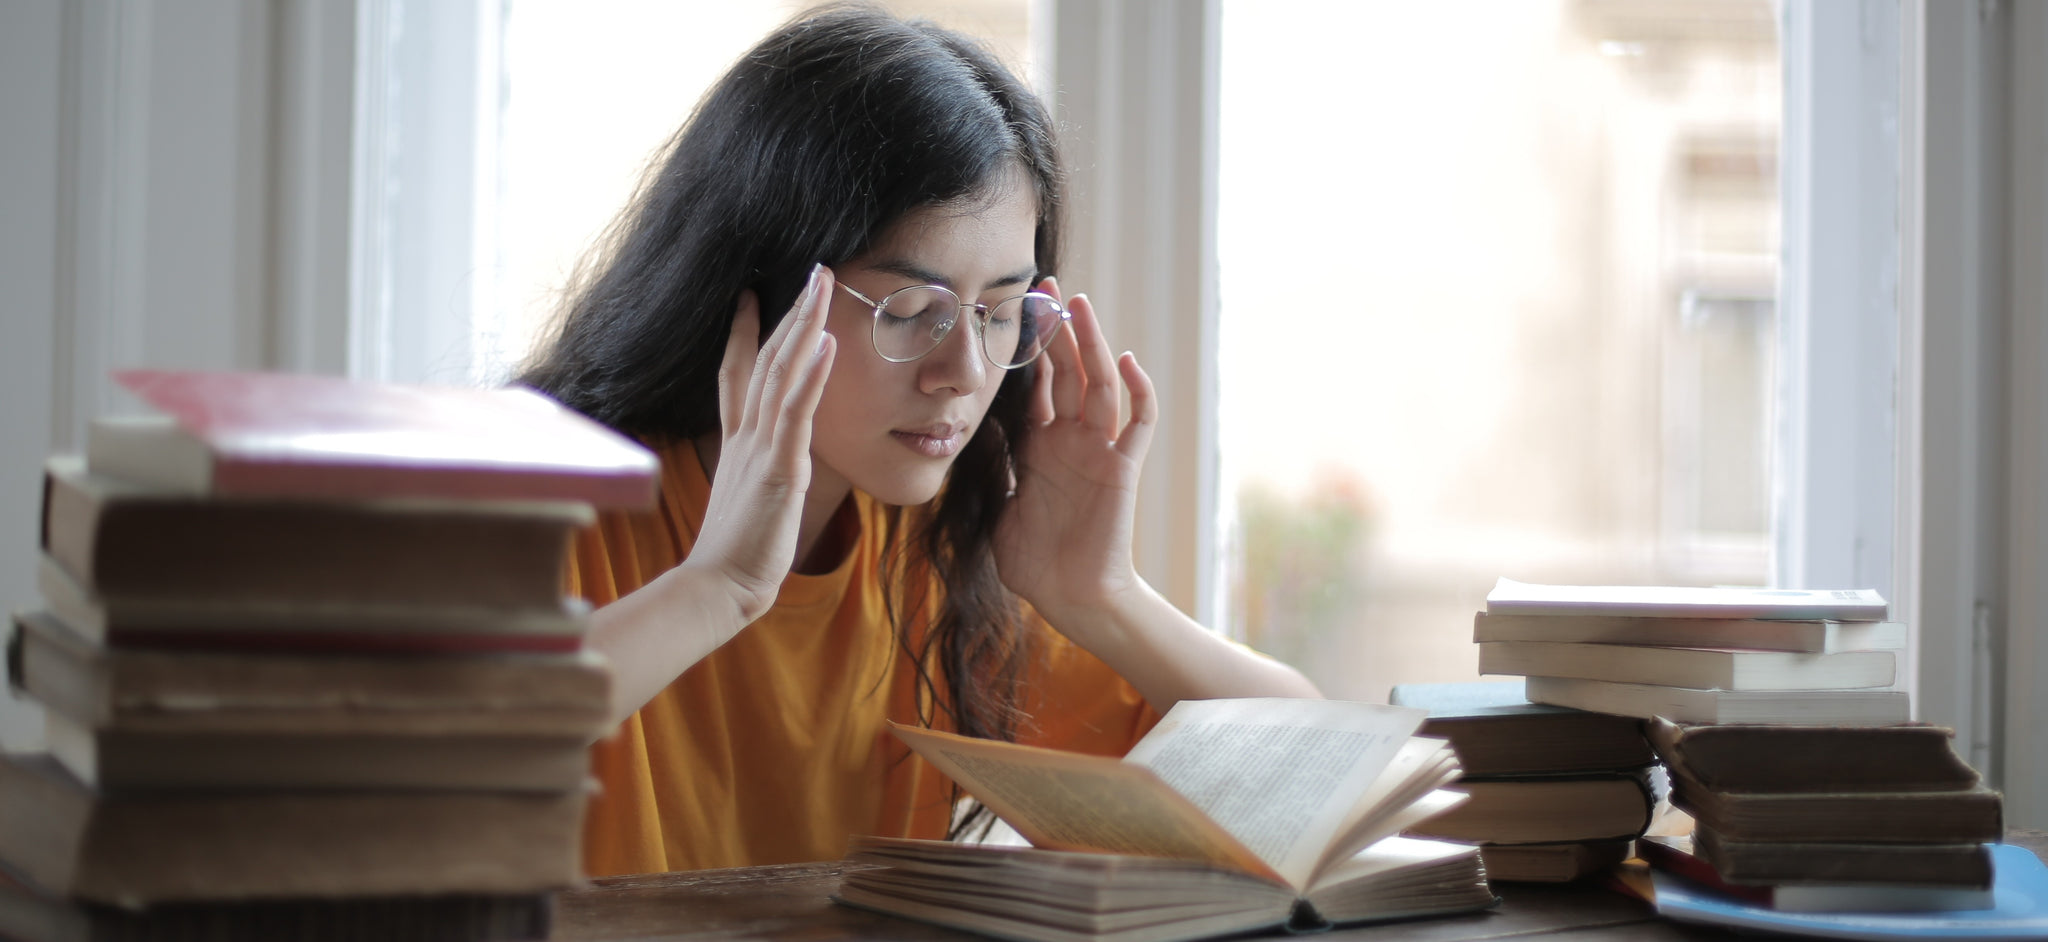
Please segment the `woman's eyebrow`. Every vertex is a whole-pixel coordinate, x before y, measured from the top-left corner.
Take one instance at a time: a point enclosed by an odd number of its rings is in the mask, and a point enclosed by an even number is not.
[[[871,270],[893,274],[925,284],[935,284],[958,290],[956,286],[944,275],[907,260],[895,259],[886,259],[864,266]],[[997,278],[982,286],[981,290],[1035,284],[1038,269],[1033,265]]]

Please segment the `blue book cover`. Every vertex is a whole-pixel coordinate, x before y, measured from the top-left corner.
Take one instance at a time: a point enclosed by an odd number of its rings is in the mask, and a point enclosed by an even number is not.
[[[1664,872],[1652,871],[1658,913],[1676,920],[1817,937],[1869,940],[1948,939],[1993,940],[2048,940],[2048,867],[2032,852],[2016,845],[2000,844],[1992,847],[1994,875],[1994,908],[1982,910],[1914,913],[1789,913],[1736,901]]]

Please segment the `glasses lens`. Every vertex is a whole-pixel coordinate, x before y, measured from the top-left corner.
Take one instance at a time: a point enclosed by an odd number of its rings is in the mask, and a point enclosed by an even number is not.
[[[884,302],[875,320],[874,343],[876,350],[885,358],[897,361],[916,359],[933,350],[952,328],[960,310],[958,299],[950,291],[934,286],[921,286],[901,290],[890,295]]]
[[[1005,301],[992,309],[984,334],[984,341],[990,361],[1006,368],[1014,368],[1029,363],[1041,353],[1056,334],[1063,322],[1064,309],[1052,296],[1033,292]]]

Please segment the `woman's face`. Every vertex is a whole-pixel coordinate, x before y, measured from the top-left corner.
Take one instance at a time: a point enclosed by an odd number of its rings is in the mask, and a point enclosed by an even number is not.
[[[836,287],[825,329],[834,335],[838,349],[815,416],[813,435],[814,489],[851,486],[889,504],[920,504],[935,497],[952,462],[985,416],[1006,372],[992,365],[983,354],[979,333],[965,314],[933,351],[912,362],[889,362],[874,351],[874,309]],[[993,198],[915,211],[890,228],[868,253],[834,268],[838,281],[877,301],[903,287],[933,283],[949,288],[964,301],[991,305],[1029,290],[1035,274],[1036,195],[1021,169],[999,180]]]

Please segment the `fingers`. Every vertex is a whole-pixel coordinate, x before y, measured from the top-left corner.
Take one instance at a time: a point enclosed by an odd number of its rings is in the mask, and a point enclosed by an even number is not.
[[[1056,415],[1053,396],[1056,368],[1051,357],[1042,357],[1036,364],[1036,370],[1027,410],[1027,418],[1035,425],[1042,426],[1052,421]]]
[[[1085,295],[1076,295],[1069,306],[1074,315],[1071,321],[1076,358],[1083,376],[1082,388],[1078,404],[1078,416],[1084,427],[1100,432],[1106,440],[1110,437],[1118,416],[1119,390],[1115,380],[1116,366],[1091,303]]]
[[[807,435],[810,415],[818,400],[834,346],[823,330],[829,303],[830,272],[821,265],[814,268],[802,294],[766,341],[755,342],[759,332],[759,299],[751,290],[742,292],[719,374],[721,420],[727,439],[766,426],[772,436],[795,434],[780,420],[797,407],[800,430]]]
[[[773,405],[784,401],[791,368],[800,362],[797,357],[814,349],[818,332],[822,330],[822,318],[818,313],[819,288],[822,277],[822,266],[815,266],[808,279],[804,290],[768,339],[761,344],[746,398],[747,408],[742,427],[751,427],[763,420],[772,419]]]
[[[774,449],[785,455],[807,453],[810,445],[814,416],[836,352],[836,337],[821,331],[815,343],[807,348],[811,351],[791,377],[791,391],[782,415],[774,431]]]
[[[754,361],[758,348],[759,321],[757,296],[750,290],[742,290],[718,374],[718,395],[722,431],[728,437],[739,432],[744,406],[742,392],[750,387]]]
[[[1043,356],[1045,365],[1050,367],[1051,377],[1047,392],[1051,414],[1044,417],[1041,423],[1051,421],[1057,417],[1075,417],[1081,415],[1087,375],[1082,367],[1075,332],[1071,330],[1061,330],[1055,334]],[[1058,287],[1055,279],[1047,278],[1040,283],[1040,291],[1058,297]]]
[[[1127,351],[1117,361],[1119,372],[1130,393],[1132,415],[1115,444],[1117,449],[1133,461],[1142,461],[1157,426],[1158,402],[1152,382],[1137,361],[1135,354]]]

